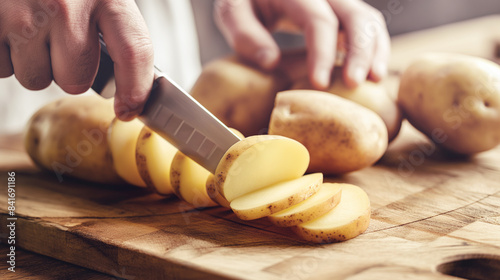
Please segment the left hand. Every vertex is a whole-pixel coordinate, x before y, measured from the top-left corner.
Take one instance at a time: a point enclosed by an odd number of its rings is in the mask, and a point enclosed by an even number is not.
[[[345,31],[347,46],[347,50],[343,76],[347,86],[355,87],[363,82],[368,78],[375,81],[381,80],[387,74],[387,63],[390,53],[390,41],[383,15],[377,10],[360,0],[217,0],[215,7],[216,22],[229,43],[240,56],[257,64],[264,69],[273,69],[278,64],[281,55],[278,47],[270,33],[284,20],[292,23],[304,32],[306,40],[308,72],[311,83],[318,89],[325,89],[329,84],[332,71],[335,63],[337,39],[340,26]]]

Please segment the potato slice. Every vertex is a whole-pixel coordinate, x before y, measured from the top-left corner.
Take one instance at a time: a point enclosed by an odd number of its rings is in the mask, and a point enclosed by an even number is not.
[[[174,193],[181,199],[198,208],[216,206],[217,204],[208,196],[206,186],[207,179],[211,173],[194,161],[179,151],[175,155],[171,164],[170,175],[171,183]]]
[[[230,208],[230,204],[229,203],[217,190],[215,186],[215,178],[213,174],[209,174],[209,175],[206,182],[206,190],[209,197],[215,202],[221,206],[226,208]]]
[[[285,227],[293,226],[307,222],[317,218],[325,214],[337,206],[341,199],[341,184],[324,183],[319,190],[319,191],[307,199],[297,204],[286,209],[271,215],[268,217],[271,222],[278,226]]]
[[[115,169],[121,178],[130,184],[142,187],[146,187],[146,184],[139,174],[136,162],[136,147],[139,135],[144,125],[142,122],[137,119],[127,122],[121,121],[115,118],[112,122],[108,130],[108,142],[111,152]]]
[[[230,208],[230,205],[228,201],[218,192],[216,187],[215,184],[215,178],[213,174],[210,174],[208,178],[206,183],[207,193],[212,200],[221,206],[225,208]],[[233,132],[234,133],[241,139],[245,138],[245,136],[239,131],[233,128],[230,128]]]
[[[344,241],[355,237],[364,232],[368,227],[370,219],[370,201],[365,191],[357,186],[349,184],[341,184],[342,192],[342,197],[340,203],[334,208],[323,216],[308,222],[296,226],[292,228],[300,237],[308,241],[319,243],[327,243]]]
[[[301,177],[305,172],[309,164],[309,154],[306,148],[300,143],[292,139],[281,136],[273,135],[257,135],[243,139],[232,146],[226,153],[217,167],[215,175],[216,180],[215,184],[218,191],[226,200],[230,202],[236,198],[251,192],[277,183],[294,179]]]
[[[237,198],[230,203],[230,206],[234,213],[242,220],[252,220],[268,216],[274,213],[278,212],[303,201],[318,191],[323,181],[323,173],[315,173],[313,174],[309,174],[299,178],[283,182],[257,190]]]
[[[139,173],[141,177],[149,188],[161,195],[168,195],[173,193],[173,189],[170,180],[170,167],[173,159],[178,150],[171,144],[149,128],[144,126],[139,134],[136,149],[136,161]]]

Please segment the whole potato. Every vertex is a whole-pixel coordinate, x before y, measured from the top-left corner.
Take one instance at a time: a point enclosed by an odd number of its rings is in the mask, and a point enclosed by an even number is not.
[[[123,182],[114,170],[111,154],[107,142],[107,128],[115,116],[113,108],[113,100],[107,100],[96,95],[88,96],[68,96],[48,104],[37,111],[28,122],[25,134],[25,147],[29,155],[36,164],[42,168],[54,172],[60,182],[65,175],[100,183],[118,183]]]
[[[229,56],[221,59],[217,59],[205,65],[195,84],[190,92],[192,96],[225,124],[238,130],[246,136],[261,134],[266,132],[276,93],[284,89],[290,85],[285,75],[278,72],[265,72],[248,64],[233,56]]]
[[[414,61],[402,74],[398,96],[398,101],[411,124],[446,149],[459,154],[472,154],[492,149],[500,143],[500,66],[485,59],[457,54],[433,53],[424,55]]]
[[[388,143],[387,130],[383,121],[376,113],[356,103],[329,93],[310,90],[290,90],[278,93],[271,117],[269,133],[285,136],[299,141],[308,149],[311,159],[308,172],[322,172],[326,174],[341,174],[361,169],[374,164],[385,153]]]
[[[375,112],[382,118],[387,128],[389,141],[392,141],[399,133],[402,123],[402,112],[395,100],[391,99],[385,86],[381,83],[377,83],[370,81],[366,81],[355,88],[349,88],[344,82],[342,76],[342,72],[340,68],[334,70],[330,86],[326,91],[347,99],[365,107]],[[293,84],[291,89],[314,89],[306,76]]]

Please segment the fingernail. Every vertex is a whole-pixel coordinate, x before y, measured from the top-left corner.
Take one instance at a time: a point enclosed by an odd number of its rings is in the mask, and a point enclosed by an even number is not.
[[[273,65],[276,57],[275,51],[274,53],[271,49],[262,49],[258,51],[256,55],[256,59],[258,63],[262,67],[266,69],[270,69]]]
[[[318,70],[316,74],[316,79],[318,83],[318,85],[322,88],[326,88],[329,86],[330,82],[330,74],[331,74],[329,70],[325,68],[322,68]]]
[[[363,68],[359,67],[353,67],[349,69],[349,75],[358,86],[366,80],[366,74]]]
[[[129,121],[133,119],[136,115],[135,111],[131,108],[128,106],[121,104],[117,104],[115,107],[115,114],[118,118],[119,119],[123,121]]]
[[[374,65],[374,69],[373,69],[376,75],[380,78],[382,78],[386,76],[387,74],[387,65],[384,63],[379,63]]]

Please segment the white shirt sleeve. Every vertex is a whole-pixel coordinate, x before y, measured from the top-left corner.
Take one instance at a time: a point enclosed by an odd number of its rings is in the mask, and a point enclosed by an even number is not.
[[[137,0],[136,2],[147,24],[153,41],[155,54],[155,64],[165,73],[186,90],[190,89],[201,72],[201,67],[199,45],[194,17],[191,5],[191,1],[181,0]]]

